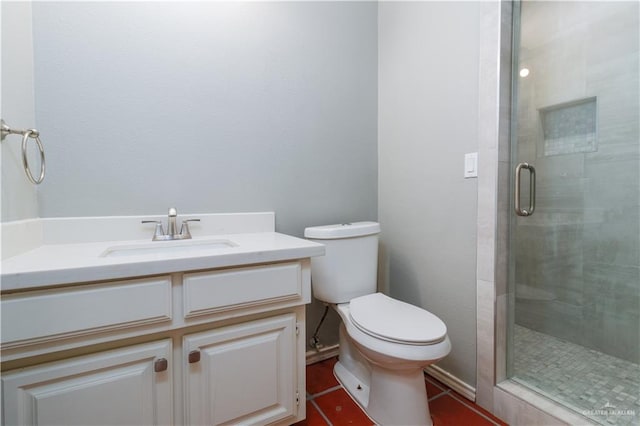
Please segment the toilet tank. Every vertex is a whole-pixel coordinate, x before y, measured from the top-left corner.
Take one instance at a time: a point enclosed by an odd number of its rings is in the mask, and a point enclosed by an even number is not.
[[[312,287],[315,298],[328,303],[345,303],[356,297],[377,292],[378,235],[381,227],[375,222],[355,222],[343,224],[320,226],[306,228],[304,235],[308,239],[325,245],[325,255],[311,258]]]

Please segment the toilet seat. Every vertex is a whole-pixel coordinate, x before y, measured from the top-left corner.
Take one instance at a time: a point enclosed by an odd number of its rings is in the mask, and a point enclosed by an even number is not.
[[[381,293],[375,293],[351,299],[349,316],[353,325],[363,332],[376,338],[395,343],[414,345],[432,345],[443,341],[446,337],[447,330],[445,325],[438,317],[427,311],[418,307],[389,297]]]
[[[346,332],[363,354],[369,351],[376,353],[378,358],[382,357],[388,360],[387,366],[394,369],[406,365],[406,362],[437,360],[442,358],[450,352],[451,346],[449,338],[445,335],[444,339],[440,342],[429,344],[415,344],[396,342],[380,338],[368,332],[363,331],[360,327],[356,326],[350,315],[350,303],[346,303],[333,306],[341,318]]]

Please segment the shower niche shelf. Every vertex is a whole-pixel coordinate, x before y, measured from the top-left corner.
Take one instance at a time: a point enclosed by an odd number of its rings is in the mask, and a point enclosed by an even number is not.
[[[586,153],[597,151],[597,100],[595,96],[589,98],[572,101],[539,109],[540,120],[542,127],[544,143],[544,156],[552,156],[566,154]]]

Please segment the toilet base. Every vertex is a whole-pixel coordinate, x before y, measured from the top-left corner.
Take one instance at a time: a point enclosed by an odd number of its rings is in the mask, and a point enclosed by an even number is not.
[[[338,361],[334,367],[334,375],[340,384],[347,392],[352,399],[366,412],[366,408],[369,400],[369,386],[364,383],[360,380],[348,370]],[[376,422],[377,424],[381,423]]]
[[[390,370],[373,364],[370,385],[369,403],[367,407],[367,413],[381,425],[421,425],[432,426],[426,390],[426,384],[422,368],[406,370]]]
[[[373,364],[371,374],[371,389],[366,383],[359,379],[338,361],[334,368],[334,375],[350,396],[377,425],[418,425],[433,426],[429,410],[424,375],[421,369],[417,371],[402,371],[381,369]]]
[[[339,382],[351,397],[376,424],[383,425],[413,425],[432,426],[427,397],[425,380],[422,366],[400,370],[384,368],[368,361],[357,349],[349,338],[343,322],[340,327],[340,348],[339,359],[334,368],[334,374]]]

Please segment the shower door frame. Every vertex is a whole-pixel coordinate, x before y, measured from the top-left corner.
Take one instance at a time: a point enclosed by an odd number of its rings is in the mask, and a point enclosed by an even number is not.
[[[518,0],[482,2],[480,10],[479,94],[478,99],[478,200],[477,223],[476,320],[477,355],[476,360],[476,403],[512,424],[590,424],[590,420],[545,397],[507,378],[507,347],[508,309],[513,306],[514,294],[509,292],[508,279],[510,197],[511,189],[510,138],[511,130],[512,56],[514,12],[519,8]]]

